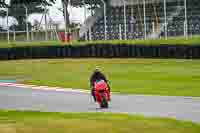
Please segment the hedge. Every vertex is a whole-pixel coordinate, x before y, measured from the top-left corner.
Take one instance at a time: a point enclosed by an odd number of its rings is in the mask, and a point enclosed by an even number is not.
[[[20,59],[43,58],[166,58],[195,59],[199,59],[200,57],[200,45],[146,45],[127,45],[123,44],[117,45],[111,45],[104,44],[100,45],[82,45],[76,46],[72,45],[60,46],[41,46],[33,47],[29,46],[23,47],[1,48],[0,49],[0,60]]]

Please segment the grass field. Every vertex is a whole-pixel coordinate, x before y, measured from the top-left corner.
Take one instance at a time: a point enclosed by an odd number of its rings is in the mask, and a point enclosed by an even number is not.
[[[163,39],[157,39],[139,40],[116,40],[98,41],[83,41],[77,42],[79,41],[74,41],[73,40],[72,45],[78,45],[95,44],[103,44],[101,43],[108,44],[131,44],[136,45],[134,44],[152,45],[164,45],[168,44],[183,45],[181,44],[188,45],[200,45],[200,36],[195,36],[191,38],[188,38],[187,41],[184,37],[180,37],[168,38],[167,40]],[[10,42],[9,44],[5,41],[1,41],[0,44],[0,48],[14,47],[29,46],[47,46],[64,45],[68,45],[67,43],[63,43],[60,41],[49,41],[31,42]]]
[[[172,119],[154,118],[146,118],[142,116],[134,116],[122,114],[115,114],[117,115],[107,113],[103,114],[97,113],[86,114],[88,113],[81,114],[81,113],[74,114],[54,113],[30,112],[5,111],[0,111],[0,132],[3,133],[62,133],[119,133],[200,133],[200,125],[189,122],[177,121]]]
[[[105,74],[109,78],[112,89],[112,91],[116,92],[136,94],[149,94],[158,95],[181,96],[200,96],[200,60],[194,60],[158,59],[56,59],[43,59],[39,60],[28,60],[6,61],[0,61],[0,79],[17,79],[18,82],[31,84],[53,86],[57,86],[69,88],[89,89],[89,77],[93,70],[94,70],[97,65]]]

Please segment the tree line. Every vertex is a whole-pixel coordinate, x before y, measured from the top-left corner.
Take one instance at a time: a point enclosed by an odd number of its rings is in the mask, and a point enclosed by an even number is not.
[[[10,29],[14,28],[16,30],[25,30],[26,18],[26,11],[24,7],[25,6],[26,6],[28,10],[27,14],[28,16],[34,13],[39,13],[41,14],[45,12],[45,6],[53,6],[51,5],[55,4],[56,0],[10,0],[7,4],[5,0],[0,0],[0,7],[3,8],[8,8],[8,16],[14,17],[17,21],[18,24],[16,25],[11,26]],[[1,9],[0,12],[0,17],[4,18],[7,16],[7,12],[5,9]],[[66,20],[67,25],[71,24],[70,23],[69,18],[69,14],[67,9],[63,8],[67,11],[67,14],[65,18]],[[69,1],[69,0],[62,0],[63,7],[64,7],[64,3],[67,8]],[[3,27],[0,27],[0,30],[3,31]],[[64,16],[64,10],[62,10],[63,14]]]

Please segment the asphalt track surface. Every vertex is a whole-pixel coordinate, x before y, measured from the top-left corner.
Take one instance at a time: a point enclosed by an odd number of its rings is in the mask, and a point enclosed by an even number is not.
[[[60,92],[49,90],[34,90],[26,88],[6,87],[0,87],[0,109],[29,110],[35,111],[60,112],[104,112],[123,113],[136,114],[148,116],[168,117],[177,119],[182,120],[187,120],[200,123],[200,98],[184,97],[171,97],[153,96],[131,95],[122,95],[112,94],[112,100],[110,104],[110,109],[100,109],[97,104],[94,103],[92,98],[89,93],[73,92]]]

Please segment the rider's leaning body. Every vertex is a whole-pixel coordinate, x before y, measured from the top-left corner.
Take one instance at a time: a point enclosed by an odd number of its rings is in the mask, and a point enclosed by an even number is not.
[[[96,101],[95,92],[94,83],[98,80],[104,80],[106,83],[108,87],[110,93],[110,87],[108,83],[108,81],[105,75],[97,69],[95,69],[95,70],[92,74],[90,78],[90,81],[91,93],[94,99],[94,101]]]

